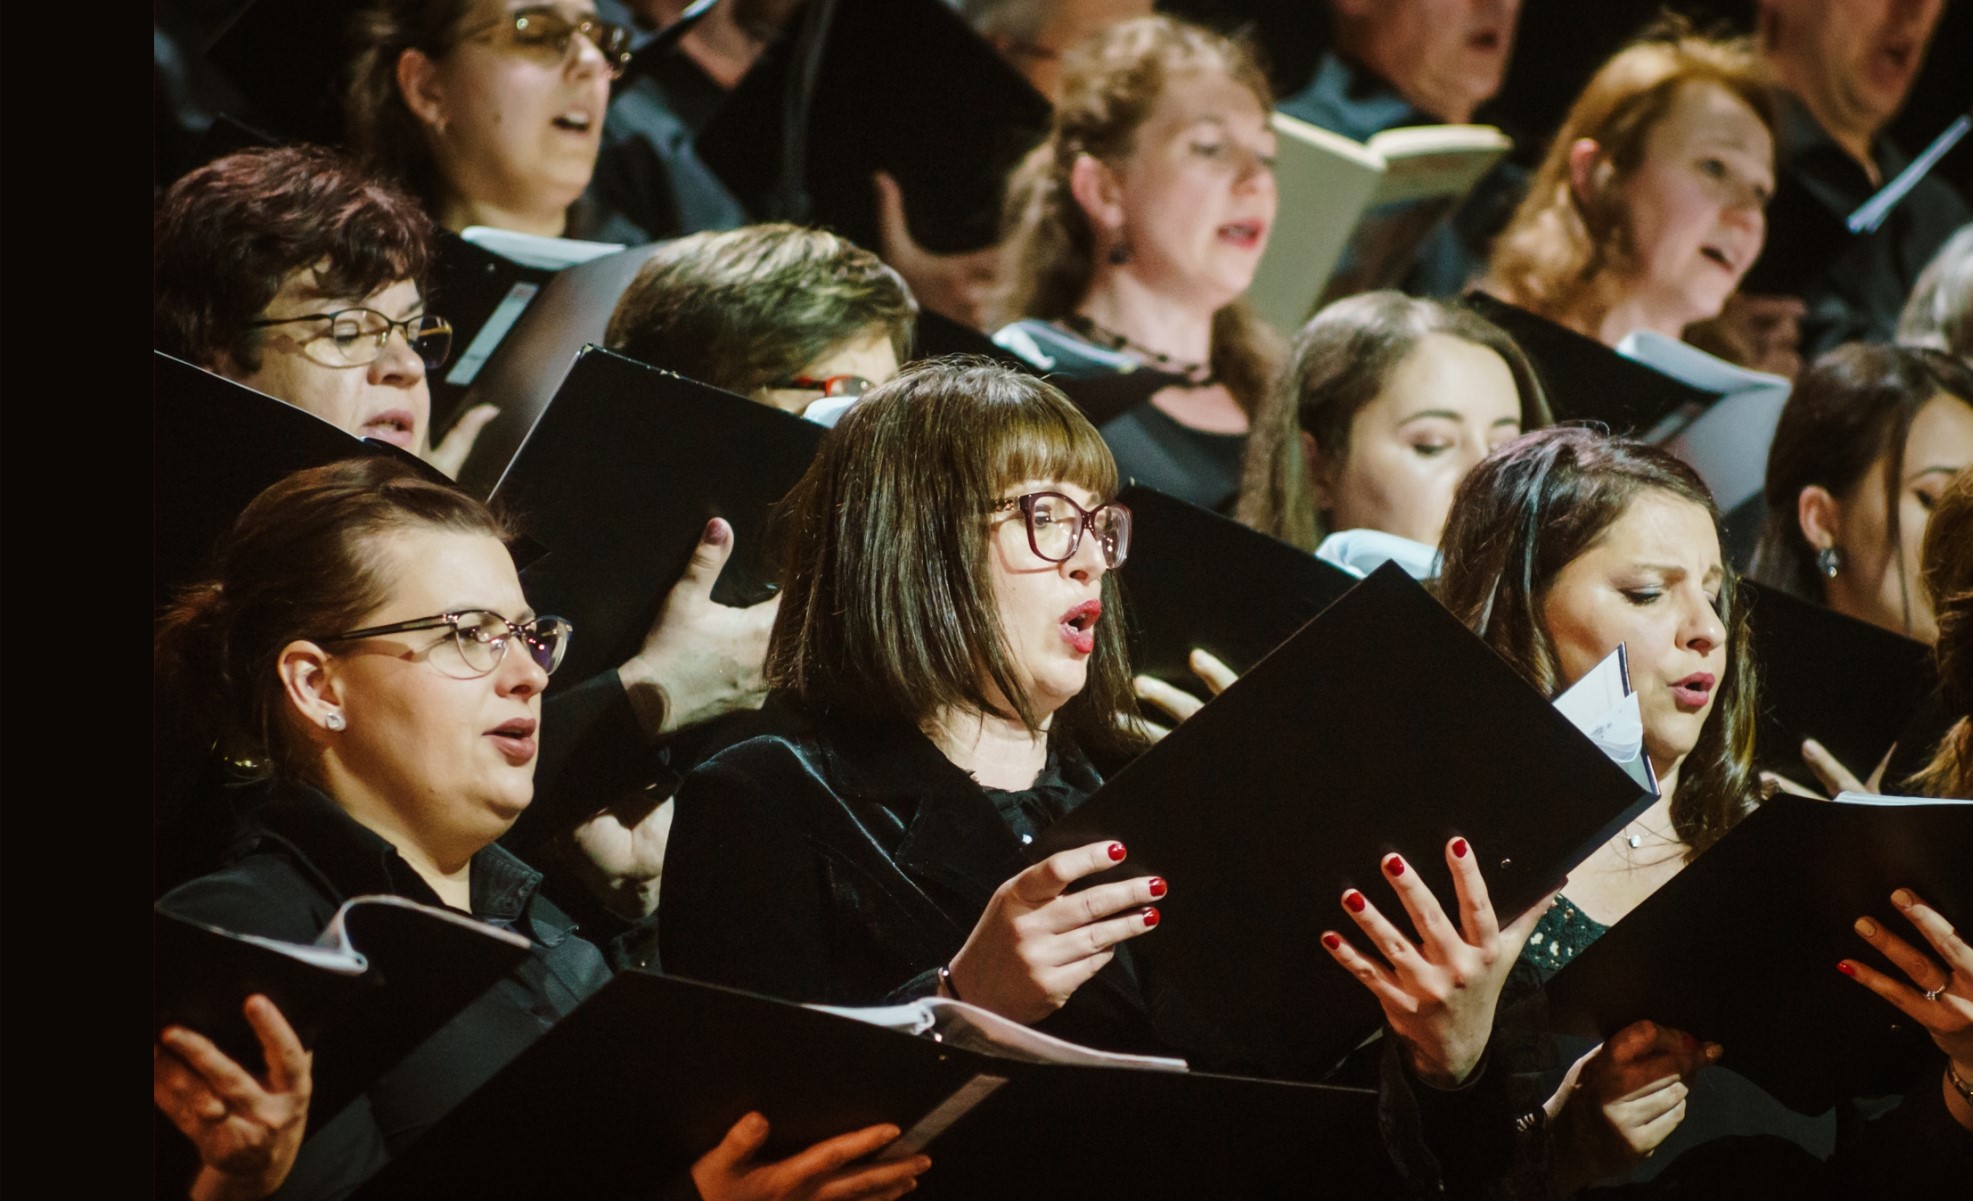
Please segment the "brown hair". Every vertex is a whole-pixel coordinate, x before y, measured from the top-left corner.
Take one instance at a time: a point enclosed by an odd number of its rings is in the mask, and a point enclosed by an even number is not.
[[[1612,293],[1633,254],[1620,197],[1622,185],[1642,163],[1649,134],[1671,110],[1681,89],[1689,84],[1712,84],[1745,102],[1774,136],[1778,127],[1778,112],[1768,73],[1745,38],[1725,40],[1694,35],[1683,21],[1672,19],[1659,24],[1611,58],[1594,75],[1565,117],[1515,214],[1496,240],[1484,286],[1505,300],[1555,320],[1574,325],[1586,317],[1592,329],[1615,300]],[[1587,201],[1575,192],[1570,167],[1571,148],[1582,138],[1597,142],[1599,163],[1609,166],[1608,178]]]
[[[1442,543],[1443,567],[1436,589],[1445,605],[1546,695],[1555,697],[1564,686],[1554,645],[1542,618],[1548,588],[1568,564],[1592,548],[1639,494],[1654,489],[1704,507],[1718,531],[1720,516],[1708,489],[1688,465],[1655,446],[1578,427],[1558,427],[1531,433],[1497,450],[1468,475],[1457,490]],[[1675,829],[1696,855],[1752,810],[1761,795],[1753,765],[1756,700],[1753,660],[1747,649],[1745,614],[1728,564],[1718,611],[1727,634],[1726,663],[1714,708],[1681,769],[1671,814]]]
[[[996,298],[993,326],[1026,317],[1053,321],[1071,315],[1087,294],[1095,272],[1098,250],[1089,218],[1070,192],[1070,171],[1081,153],[1116,166],[1132,154],[1136,135],[1173,78],[1190,72],[1219,71],[1252,92],[1266,113],[1274,102],[1265,72],[1245,45],[1202,28],[1167,16],[1149,16],[1118,23],[1082,42],[1065,56],[1051,137],[1029,154],[1011,177],[1003,220],[1003,293]],[[1218,310],[1213,318],[1210,368],[1250,415],[1259,405],[1279,356],[1275,335],[1239,300]]]
[[[1816,553],[1799,525],[1798,500],[1803,489],[1819,485],[1841,500],[1853,497],[1879,461],[1886,461],[1887,536],[1892,547],[1902,544],[1898,497],[1902,484],[1905,445],[1916,413],[1940,391],[1973,405],[1973,366],[1937,350],[1852,343],[1820,355],[1799,377],[1777,423],[1769,451],[1764,490],[1765,521],[1749,574],[1762,582],[1806,599],[1825,600],[1825,581],[1816,569]],[[1909,625],[1909,594],[1901,555],[1897,559]]]
[[[385,602],[393,585],[376,550],[380,539],[398,530],[419,527],[511,538],[507,525],[483,504],[457,489],[429,480],[413,466],[380,456],[367,456],[294,473],[263,491],[250,503],[214,553],[212,578],[183,589],[159,619],[154,637],[154,677],[159,713],[176,725],[166,738],[216,750],[260,775],[304,781],[314,766],[290,732],[276,661],[282,648],[297,639],[318,638],[350,627]]]
[[[375,0],[351,18],[349,38],[354,50],[344,101],[346,142],[353,156],[369,173],[398,182],[436,210],[445,192],[421,125],[402,98],[396,79],[397,64],[405,50],[416,49],[438,62],[457,44],[457,34],[473,7],[473,0]]]
[[[824,439],[817,458],[774,515],[775,536],[784,556],[782,599],[765,663],[768,679],[816,717],[842,713],[900,718],[920,725],[944,708],[993,713],[997,692],[1031,730],[1040,730],[1040,715],[1018,682],[999,622],[989,571],[989,518],[1006,489],[1028,479],[1063,480],[1111,497],[1117,486],[1116,466],[1106,445],[1081,411],[1052,385],[984,359],[959,357],[920,361],[865,395]],[[1084,750],[1108,749],[1122,741],[1114,716],[1132,710],[1120,599],[1113,572],[1101,582],[1104,613],[1084,690],[1059,711],[1051,731],[1071,735]]]
[[[1911,785],[1922,795],[1973,799],[1973,468],[1961,470],[1943,492],[1930,517],[1921,551],[1922,579],[1937,615],[1939,634],[1934,654],[1949,712],[1957,717],[1928,766],[1911,779]]]
[[[745,395],[798,372],[835,348],[876,328],[887,336],[900,362],[908,358],[918,308],[901,276],[872,253],[833,233],[780,223],[693,234],[665,244],[649,260],[617,303],[605,336],[608,347],[696,380]]]
[[[1296,339],[1289,364],[1254,415],[1244,461],[1242,485],[1234,516],[1249,526],[1312,552],[1327,531],[1316,505],[1300,434],[1308,431],[1326,456],[1347,457],[1354,418],[1383,390],[1391,374],[1428,333],[1445,334],[1496,352],[1506,362],[1520,398],[1523,431],[1546,426],[1552,419],[1542,388],[1525,354],[1505,331],[1475,312],[1458,305],[1407,296],[1397,291],[1375,291],[1336,301],[1314,315]]]
[[[154,337],[157,349],[201,366],[214,368],[227,358],[249,373],[260,368],[257,331],[250,327],[296,270],[315,269],[315,288],[325,297],[363,298],[400,279],[422,284],[431,254],[433,225],[421,206],[398,190],[365,176],[341,155],[323,148],[301,145],[243,151],[220,158],[177,179],[161,200],[154,222]]]

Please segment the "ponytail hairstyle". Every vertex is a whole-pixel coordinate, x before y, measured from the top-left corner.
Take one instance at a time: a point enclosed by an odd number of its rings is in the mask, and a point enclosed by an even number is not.
[[[1921,579],[1935,609],[1939,632],[1934,654],[1948,711],[1957,718],[1929,764],[1909,782],[1919,795],[1973,799],[1973,467],[1961,470],[1943,493],[1931,515],[1921,549]]]
[[[1655,446],[1578,427],[1557,427],[1528,434],[1494,452],[1467,476],[1455,493],[1442,543],[1443,565],[1436,589],[1443,603],[1546,696],[1556,697],[1566,685],[1542,612],[1550,588],[1565,567],[1594,546],[1640,494],[1656,490],[1703,507],[1718,531],[1721,518],[1709,490],[1688,465]],[[1696,856],[1750,812],[1761,794],[1754,765],[1756,698],[1753,660],[1747,645],[1745,612],[1737,597],[1737,580],[1727,564],[1718,614],[1727,633],[1726,662],[1714,709],[1682,766],[1671,812],[1675,830]]]
[[[1181,74],[1219,72],[1250,91],[1266,113],[1274,107],[1271,87],[1253,52],[1241,43],[1193,24],[1160,14],[1124,21],[1088,39],[1065,55],[1053,129],[1048,140],[1032,151],[1011,176],[1003,215],[1002,292],[995,300],[990,324],[996,326],[1024,318],[1057,320],[1071,315],[1089,291],[1099,253],[1093,226],[1070,190],[1070,172],[1082,153],[1116,166],[1132,155],[1138,130],[1151,117],[1168,84]],[[1250,416],[1259,406],[1281,354],[1275,334],[1239,300],[1218,309],[1213,318],[1210,368]]]
[[[183,589],[158,619],[154,641],[154,685],[162,738],[217,751],[251,776],[309,783],[314,764],[294,732],[275,663],[287,644],[353,627],[388,600],[393,585],[379,547],[391,534],[411,528],[482,534],[510,542],[510,528],[481,502],[389,457],[367,456],[295,473],[263,491],[252,501],[216,549],[211,578]]]

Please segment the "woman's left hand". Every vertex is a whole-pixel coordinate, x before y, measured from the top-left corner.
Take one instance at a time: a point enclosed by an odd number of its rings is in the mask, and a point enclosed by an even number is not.
[[[1858,918],[1854,926],[1863,939],[1883,954],[1903,973],[1904,981],[1854,959],[1844,959],[1837,966],[1923,1027],[1949,1059],[1951,1068],[1960,1080],[1973,1082],[1973,951],[1949,922],[1908,889],[1899,889],[1890,896],[1893,904],[1923,936],[1933,954],[1927,954],[1869,917]]]
[[[495,405],[483,403],[472,407],[458,417],[439,444],[432,448],[426,457],[428,462],[449,477],[456,479],[482,431],[500,412]]]
[[[1464,838],[1453,838],[1444,852],[1459,900],[1462,925],[1455,929],[1428,887],[1397,853],[1386,857],[1382,868],[1421,937],[1416,945],[1383,916],[1364,894],[1352,888],[1343,894],[1342,903],[1382,958],[1364,955],[1334,931],[1324,931],[1321,941],[1338,963],[1358,978],[1377,998],[1392,1030],[1404,1047],[1414,1074],[1438,1088],[1456,1088],[1472,1075],[1487,1048],[1499,994],[1525,942],[1554,899],[1535,905],[1504,930],[1499,927],[1475,855]]]

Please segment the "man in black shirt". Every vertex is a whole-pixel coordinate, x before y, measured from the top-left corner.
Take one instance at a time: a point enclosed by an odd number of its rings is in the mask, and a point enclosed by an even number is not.
[[[1331,0],[1334,37],[1310,84],[1278,105],[1283,113],[1362,142],[1387,129],[1419,125],[1471,123],[1478,109],[1499,91],[1512,51],[1521,0]],[[1456,296],[1484,269],[1491,240],[1505,224],[1526,185],[1525,172],[1503,161],[1487,174],[1453,215],[1426,240],[1403,289],[1415,295]]]
[[[1843,221],[1906,166],[1910,158],[1881,135],[1907,99],[1940,18],[1945,0],[1760,0],[1758,45],[1783,88],[1783,131],[1778,148],[1777,193],[1769,211],[1768,249],[1742,286],[1750,294],[1799,297],[1806,307],[1800,326],[1804,358],[1852,339],[1887,342],[1920,271],[1957,227],[1973,219],[1973,213],[1951,185],[1933,175],[1921,180],[1874,232],[1849,233]]]

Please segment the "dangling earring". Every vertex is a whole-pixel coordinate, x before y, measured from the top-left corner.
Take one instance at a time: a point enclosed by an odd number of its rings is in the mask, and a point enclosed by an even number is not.
[[[346,728],[346,720],[340,712],[331,712],[324,718],[324,724],[327,729],[333,732],[340,732]]]
[[[1834,546],[1826,546],[1816,552],[1816,567],[1826,579],[1832,579],[1836,578],[1841,568],[1841,556]]]
[[[1120,231],[1117,241],[1113,243],[1107,251],[1105,257],[1107,262],[1113,266],[1121,266],[1127,264],[1131,258],[1131,252],[1127,238]]]

